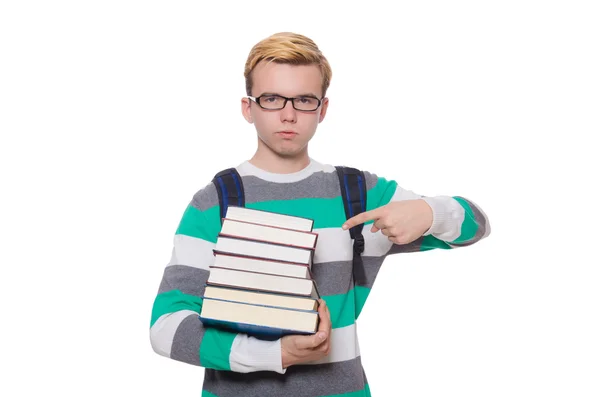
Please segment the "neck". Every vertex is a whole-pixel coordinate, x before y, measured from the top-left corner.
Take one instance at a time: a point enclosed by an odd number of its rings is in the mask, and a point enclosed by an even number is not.
[[[270,150],[263,150],[259,147],[253,157],[248,161],[253,165],[263,170],[271,173],[284,174],[299,172],[308,166],[310,162],[310,158],[306,149],[294,156],[285,157],[277,154]]]

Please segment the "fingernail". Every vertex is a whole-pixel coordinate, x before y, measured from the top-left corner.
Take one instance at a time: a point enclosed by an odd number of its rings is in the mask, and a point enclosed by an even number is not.
[[[348,227],[345,223],[343,226],[342,224],[342,229],[344,230],[348,229]]]

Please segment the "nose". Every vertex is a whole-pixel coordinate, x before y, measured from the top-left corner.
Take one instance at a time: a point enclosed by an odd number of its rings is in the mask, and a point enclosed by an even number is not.
[[[293,107],[293,103],[289,100],[288,100],[285,106],[280,112],[281,122],[286,122],[284,121],[295,123],[297,118],[297,114],[295,109]]]

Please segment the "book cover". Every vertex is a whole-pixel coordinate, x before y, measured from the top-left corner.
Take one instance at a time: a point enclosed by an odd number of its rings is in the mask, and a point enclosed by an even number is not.
[[[210,271],[207,284],[218,286],[250,289],[254,290],[300,296],[311,297],[316,299],[320,299],[320,294],[316,282],[313,278],[306,278],[276,275],[251,271],[223,268],[210,265]]]
[[[213,249],[213,253],[234,254],[245,257],[249,257],[261,259],[268,259],[291,263],[301,264],[311,266],[314,258],[314,249],[299,248],[290,246],[246,239],[227,237],[219,234],[215,247]]]
[[[263,224],[305,231],[312,231],[314,224],[314,220],[309,218],[290,215],[264,210],[245,207],[233,206],[229,206],[225,214],[226,218]]]
[[[318,238],[318,234],[313,232],[302,231],[276,226],[266,225],[252,222],[223,218],[222,228],[219,233],[219,236],[258,241],[300,248],[311,249],[315,250]]]
[[[283,308],[275,306],[254,304],[237,302],[203,296],[203,306],[199,315],[200,321],[206,326],[219,327],[236,332],[245,333],[259,338],[272,340],[287,335],[310,335],[316,332],[320,321],[318,311]]]
[[[246,270],[278,275],[307,278],[313,277],[310,268],[307,264],[303,264],[284,262],[272,259],[247,257],[226,253],[214,252],[215,260],[211,266],[241,270]]]

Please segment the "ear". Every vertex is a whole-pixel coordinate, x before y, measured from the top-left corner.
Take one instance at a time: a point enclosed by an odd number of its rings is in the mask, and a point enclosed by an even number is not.
[[[241,109],[243,117],[245,118],[247,122],[252,124],[253,120],[251,110],[251,104],[250,100],[246,97],[245,97],[241,99]]]
[[[325,117],[327,110],[329,102],[329,100],[326,96],[322,101],[320,113],[319,118],[319,123],[322,122]]]

